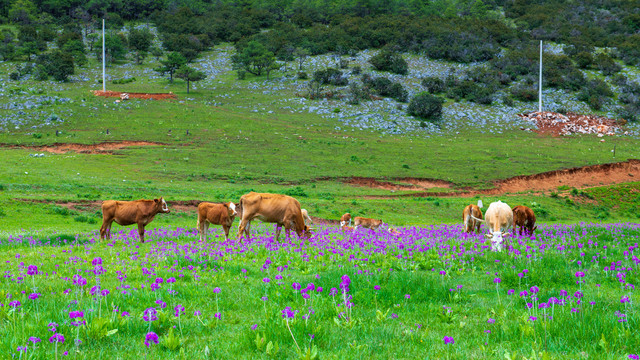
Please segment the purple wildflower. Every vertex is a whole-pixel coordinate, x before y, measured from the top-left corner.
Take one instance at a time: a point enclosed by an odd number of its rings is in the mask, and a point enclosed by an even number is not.
[[[152,344],[153,343],[157,344],[159,343],[158,336],[155,332],[148,332],[145,337],[145,339],[144,344],[149,348]]]

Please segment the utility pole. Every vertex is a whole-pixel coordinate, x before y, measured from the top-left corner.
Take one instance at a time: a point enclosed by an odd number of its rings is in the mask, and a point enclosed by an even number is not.
[[[542,112],[542,58],[543,48],[542,39],[540,42],[540,51],[539,70],[539,112]]]
[[[103,86],[103,92],[106,92],[106,73],[105,66],[106,68],[105,62],[106,64],[105,51],[105,21],[103,18],[102,25],[102,57],[103,63],[102,61],[102,66],[103,82],[102,80]]]

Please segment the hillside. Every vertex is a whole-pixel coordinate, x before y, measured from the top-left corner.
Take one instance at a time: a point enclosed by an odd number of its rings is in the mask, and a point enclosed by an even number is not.
[[[201,200],[232,201],[248,190],[283,192],[299,197],[316,218],[335,219],[345,211],[363,215],[380,214],[394,224],[455,223],[470,193],[490,199],[504,196],[505,191],[496,191],[503,180],[563,169],[638,159],[639,123],[630,118],[614,136],[579,135],[557,136],[536,133],[536,126],[516,115],[537,110],[537,102],[526,94],[536,94],[537,46],[533,30],[510,26],[508,17],[497,21],[489,16],[444,16],[419,31],[433,31],[438,25],[455,27],[494,24],[483,33],[496,41],[487,59],[470,61],[461,57],[454,46],[440,55],[432,50],[399,47],[385,36],[386,47],[326,49],[313,48],[320,38],[312,37],[316,25],[265,21],[263,31],[251,31],[229,43],[223,36],[195,53],[189,67],[202,73],[204,79],[190,82],[188,94],[185,80],[156,70],[169,62],[169,35],[186,10],[154,15],[155,25],[131,23],[108,31],[110,38],[128,42],[119,55],[114,53],[107,68],[107,90],[131,93],[172,93],[176,100],[148,100],[95,97],[91,91],[102,89],[97,37],[84,27],[59,26],[42,53],[6,59],[0,65],[0,141],[3,145],[0,181],[0,215],[10,229],[23,227],[19,214],[24,211],[55,215],[53,224],[36,216],[26,228],[66,226],[93,229],[100,216],[96,201],[107,198],[148,198],[161,195],[177,205]],[[616,65],[605,69],[596,62],[582,64],[573,45],[545,41],[543,110],[595,114],[615,119],[636,105],[639,71],[617,48],[605,48],[603,43],[592,43],[591,56]],[[612,182],[605,173],[597,180],[508,191],[511,203],[538,204],[544,221],[635,219],[640,212],[637,201],[621,207],[589,197],[590,189],[625,182],[624,175]],[[57,47],[69,48],[62,38],[80,39],[85,52],[71,51],[75,69],[64,82],[43,75]],[[344,39],[364,41],[377,15],[336,18],[336,23],[352,26]],[[408,113],[416,96],[427,92],[443,103],[439,116],[422,118]],[[251,64],[236,57],[247,49],[262,47],[263,54],[273,56],[269,71],[256,75],[246,71]],[[161,49],[157,56],[148,54],[137,64],[138,52],[132,44],[132,36],[148,32],[151,48]],[[407,64],[405,73],[375,70],[374,59],[385,55]],[[186,206],[166,222],[191,224],[192,209]],[[22,34],[25,24],[4,26],[5,41],[9,32]],[[395,15],[379,25],[382,33],[405,15]],[[615,187],[616,198],[629,197],[627,187]],[[309,47],[307,52],[285,46],[289,41]],[[373,186],[358,186],[357,178],[371,179]],[[592,90],[610,89],[610,96],[593,95]],[[5,44],[25,45],[20,35]],[[436,186],[412,186],[416,183],[435,182]],[[376,186],[376,181],[399,186]],[[423,196],[409,201],[401,196]],[[410,20],[403,31],[414,29]],[[289,57],[277,49],[290,49]],[[72,211],[59,210],[67,203]],[[195,19],[207,17],[196,11]],[[331,22],[324,28],[337,30]]]

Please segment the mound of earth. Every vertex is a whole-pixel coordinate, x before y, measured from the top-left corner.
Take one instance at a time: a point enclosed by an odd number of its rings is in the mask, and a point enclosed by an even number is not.
[[[22,146],[16,145],[10,147],[17,148],[28,149],[58,154],[66,153],[71,151],[88,154],[109,154],[116,150],[128,147],[139,146],[160,146],[166,144],[152,142],[140,141],[123,141],[121,142],[106,142],[92,145],[88,144],[66,143],[56,143],[51,145],[37,146]]]
[[[169,99],[176,99],[177,97],[172,93],[136,93],[126,92],[108,91],[94,90],[93,94],[97,96],[110,97],[115,97],[119,98],[123,100],[131,98],[148,99],[160,100]]]
[[[442,197],[486,195],[493,195],[511,193],[532,192],[542,192],[555,190],[561,186],[584,188],[622,183],[640,181],[640,159],[631,159],[623,162],[594,165],[550,171],[532,175],[522,175],[494,182],[494,188],[487,190],[475,190],[469,189],[459,192],[419,192],[397,195],[408,197]],[[420,190],[419,186],[408,186],[367,178],[356,178],[346,182],[354,185],[391,190]],[[449,188],[451,184],[443,181],[431,180],[432,187]],[[390,196],[366,196],[376,198],[387,198]],[[410,182],[407,178],[399,179],[404,182]]]
[[[618,120],[594,115],[584,115],[569,112],[565,115],[553,112],[532,112],[525,114],[518,114],[518,116],[524,120],[534,123],[537,127],[536,133],[547,134],[554,136],[578,134],[598,134],[598,136],[619,134],[623,132],[621,126],[627,123],[621,119]]]
[[[622,183],[634,181],[640,181],[640,160],[636,159],[631,159],[624,162],[602,164],[551,171],[525,176],[518,176],[496,182],[496,189],[491,191],[497,194],[506,193],[524,192],[529,190],[538,191],[543,191],[554,190],[561,186],[568,186],[578,188],[590,187]]]

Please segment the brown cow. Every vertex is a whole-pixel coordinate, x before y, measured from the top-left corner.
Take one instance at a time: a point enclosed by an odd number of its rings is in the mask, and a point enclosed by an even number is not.
[[[523,228],[526,235],[532,236],[533,231],[537,229],[537,226],[534,226],[536,222],[536,218],[533,210],[525,206],[520,205],[516,206],[512,209],[514,218],[514,234],[516,231],[518,226],[520,226],[519,233],[521,236],[523,233]]]
[[[197,226],[200,236],[200,241],[206,241],[206,235],[210,224],[218,225],[222,225],[225,235],[225,237],[228,241],[229,230],[237,214],[235,205],[233,202],[223,203],[217,203],[203,202],[198,205],[198,215]]]
[[[288,239],[289,233],[292,227],[300,237],[309,237],[311,233],[308,226],[306,226],[302,215],[300,203],[294,198],[286,195],[265,193],[259,193],[251,192],[241,197],[239,205],[241,216],[241,221],[238,230],[238,239],[240,239],[243,231],[248,239],[249,237],[250,224],[253,219],[257,218],[264,222],[276,223],[276,241],[277,241],[283,225]]]
[[[103,223],[100,229],[100,239],[111,239],[110,232],[112,223],[114,220],[117,224],[125,226],[134,224],[138,224],[138,230],[141,241],[144,243],[144,227],[151,222],[156,214],[161,213],[170,213],[166,201],[162,197],[158,199],[148,200],[124,201],[107,200],[102,202]]]
[[[482,221],[475,220],[474,217],[478,219],[483,219],[483,215],[481,209],[476,205],[470,204],[464,208],[463,213],[463,221],[465,232],[469,233],[473,232],[475,227],[475,232],[479,234]]]
[[[350,213],[346,213],[342,215],[340,219],[340,225],[343,226],[347,225],[348,222],[349,226],[351,225],[351,215]]]
[[[355,228],[362,227],[372,229],[376,229],[382,225],[383,223],[382,219],[375,219],[360,217],[356,217],[355,216],[354,221]]]

